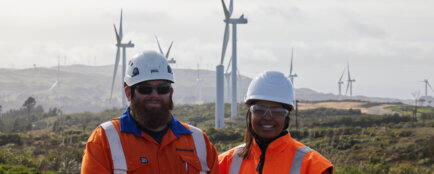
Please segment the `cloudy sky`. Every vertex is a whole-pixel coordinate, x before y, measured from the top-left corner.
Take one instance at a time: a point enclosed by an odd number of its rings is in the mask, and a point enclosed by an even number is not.
[[[265,70],[277,70],[289,74],[291,48],[294,48],[294,71],[299,75],[295,80],[295,88],[307,87],[320,92],[337,94],[339,77],[349,62],[352,77],[357,80],[353,85],[353,94],[374,97],[387,97],[403,99],[412,98],[411,92],[419,91],[424,95],[424,79],[429,79],[434,85],[434,5],[434,0],[358,0],[307,0],[303,1],[289,0],[234,0],[234,11],[232,17],[238,17],[243,13],[248,20],[248,24],[238,26],[238,67],[241,74],[253,77]],[[123,17],[124,42],[132,41],[136,46],[127,50],[127,59],[144,50],[158,50],[154,36],[158,36],[164,50],[174,41],[171,55],[178,61],[174,68],[195,68],[199,63],[201,69],[214,70],[220,59],[224,28],[223,20],[224,16],[220,0],[130,0],[126,1],[100,0],[87,1],[83,0],[15,0],[13,1],[0,1],[0,68],[16,68],[47,67],[57,66],[57,59],[60,55],[62,65],[78,64],[95,65],[113,65],[116,51],[113,24],[119,25],[120,11],[123,7]],[[231,50],[229,44],[225,62],[226,66],[230,57]],[[434,95],[434,91],[429,91],[428,95]]]

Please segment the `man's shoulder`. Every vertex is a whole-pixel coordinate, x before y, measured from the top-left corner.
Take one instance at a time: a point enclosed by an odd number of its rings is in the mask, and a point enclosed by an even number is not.
[[[179,122],[180,124],[189,130],[192,131],[192,129],[194,129],[199,130],[203,132],[203,130],[193,125],[191,125],[187,123],[180,121]]]
[[[110,120],[106,121],[102,123],[97,127],[102,128],[102,126],[104,123],[111,122],[114,126],[115,128],[119,130],[120,128],[120,123],[121,125],[120,121],[121,123],[120,118],[121,117],[118,117],[114,118]]]
[[[112,119],[102,123],[98,125],[96,129],[93,131],[88,140],[88,142],[96,142],[100,141],[102,137],[106,137],[104,129],[101,125],[107,122],[111,122],[115,127],[119,128],[120,124],[120,120],[118,116],[117,118]]]

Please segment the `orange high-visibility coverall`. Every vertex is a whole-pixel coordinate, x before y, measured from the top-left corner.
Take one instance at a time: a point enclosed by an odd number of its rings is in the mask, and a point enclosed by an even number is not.
[[[129,174],[141,174],[145,173],[156,174],[198,174],[201,170],[201,165],[198,157],[196,153],[195,145],[187,124],[180,122],[173,118],[171,125],[162,139],[161,144],[159,144],[150,136],[138,128],[134,121],[129,117],[128,109],[121,118],[116,118],[111,120],[117,131],[120,139],[125,156]],[[90,174],[98,174],[113,173],[113,164],[109,144],[104,129],[99,125],[88,139],[83,157],[81,173]],[[219,173],[217,152],[203,132],[206,146],[207,158],[207,164],[210,169],[209,173],[214,174]]]
[[[306,146],[290,137],[289,132],[288,134],[278,138],[269,144],[266,150],[265,159],[264,165],[262,173],[265,174],[289,174],[291,169],[291,165],[293,162],[293,158],[298,148]],[[333,171],[333,165],[329,161],[316,151],[312,151],[307,153],[304,157],[302,161],[301,169],[300,174],[320,174],[324,171],[331,167]],[[251,148],[249,152],[249,156],[247,159],[243,159],[239,171],[240,174],[253,174],[258,173],[256,170],[260,161],[261,151],[258,145],[254,139]],[[234,153],[237,148],[234,148],[219,155],[220,174],[228,174],[230,169]]]

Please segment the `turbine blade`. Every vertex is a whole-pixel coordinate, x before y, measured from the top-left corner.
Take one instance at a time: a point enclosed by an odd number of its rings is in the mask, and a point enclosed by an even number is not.
[[[230,0],[229,9],[229,18],[232,14],[233,10],[233,0]]]
[[[349,62],[348,64],[348,81],[352,80],[351,79],[350,73]]]
[[[159,50],[162,55],[164,55],[164,54],[162,50],[157,36],[155,36]]]
[[[240,80],[241,80],[241,75],[239,71],[239,68],[237,68],[237,75]]]
[[[229,36],[229,25],[230,24],[226,23],[224,35],[222,50],[221,60],[221,64],[223,64],[224,59],[225,55],[225,52],[228,44]]]
[[[225,19],[229,19],[230,17],[229,11],[228,10],[224,2],[224,0],[221,0],[222,3],[225,16]]]
[[[427,85],[430,87],[433,92],[434,92],[434,90],[428,81],[427,80]]]
[[[57,86],[58,82],[58,81],[55,81],[49,89],[50,92],[52,90]]]
[[[121,41],[123,37],[122,22],[122,11],[124,10],[121,9],[120,23],[119,32],[119,37]]]
[[[345,69],[344,67],[344,71],[343,71],[339,80],[339,82],[341,82],[345,71]]]
[[[347,95],[350,83],[352,82],[350,80],[347,84],[345,95]]]
[[[173,45],[173,41],[172,41],[166,54],[166,58],[169,58],[169,54],[172,46]]]
[[[113,75],[112,80],[111,90],[110,97],[110,101],[112,98],[112,96],[114,85],[115,80],[118,66],[119,65],[120,53],[120,47],[117,48],[117,49],[115,62]]]
[[[225,68],[227,68],[225,72],[226,73],[228,73],[229,69],[231,65],[232,59],[232,57],[231,57],[227,67]]]
[[[116,36],[117,44],[120,44],[121,42],[121,40],[118,34],[115,24],[113,24]]]

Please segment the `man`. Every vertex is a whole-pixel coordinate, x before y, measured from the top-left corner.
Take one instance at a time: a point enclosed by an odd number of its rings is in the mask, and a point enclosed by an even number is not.
[[[192,174],[203,173],[219,173],[217,152],[204,133],[199,129],[184,123],[177,121],[170,112],[173,108],[173,89],[171,85],[174,81],[173,73],[164,56],[155,52],[145,52],[135,56],[128,64],[126,75],[124,81],[124,87],[125,93],[130,105],[122,115],[123,116],[111,120],[100,125],[92,134],[89,138],[83,157],[82,166],[82,173],[139,173],[165,174],[186,173]]]

